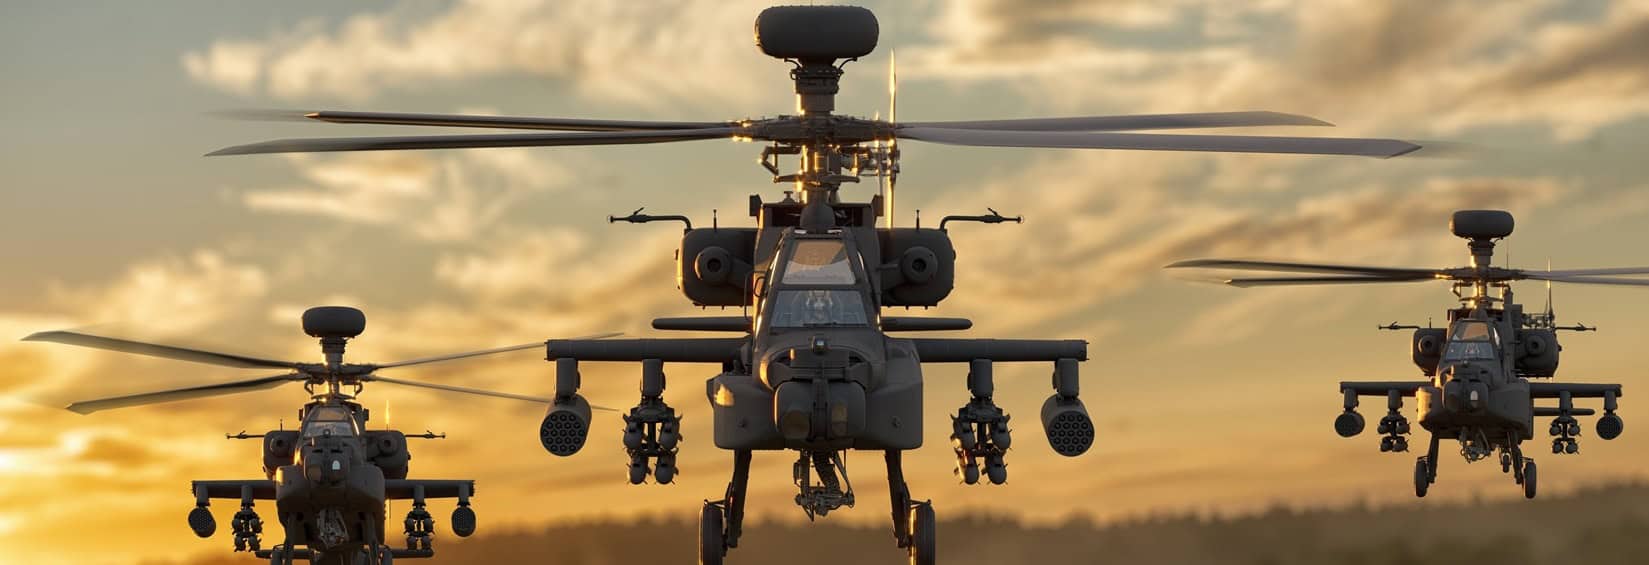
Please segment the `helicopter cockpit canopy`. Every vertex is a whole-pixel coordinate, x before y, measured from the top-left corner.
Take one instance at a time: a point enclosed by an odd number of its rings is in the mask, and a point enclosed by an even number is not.
[[[348,409],[337,406],[318,406],[310,409],[308,416],[303,425],[301,437],[305,439],[324,437],[350,437],[356,435],[355,424],[355,419]]]
[[[866,307],[858,289],[812,289],[808,290],[779,290],[775,298],[771,326],[778,328],[828,327],[861,327],[869,325]]]
[[[774,328],[860,327],[870,326],[870,312],[846,242],[836,238],[807,238],[796,240],[782,262],[767,316]]]
[[[1450,329],[1448,345],[1442,358],[1443,362],[1471,360],[1491,360],[1497,358],[1496,352],[1499,345],[1498,336],[1491,324],[1483,320],[1468,320],[1457,320]]]
[[[853,285],[856,281],[844,241],[818,239],[798,241],[784,269],[781,284],[792,285]]]

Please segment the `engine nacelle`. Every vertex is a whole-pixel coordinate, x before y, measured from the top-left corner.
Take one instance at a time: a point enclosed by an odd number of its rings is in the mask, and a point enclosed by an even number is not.
[[[1041,411],[1041,419],[1045,433],[1050,444],[1056,453],[1068,457],[1076,457],[1086,452],[1092,445],[1095,435],[1093,423],[1080,399],[1063,397],[1055,393],[1046,400]]]
[[[406,438],[402,432],[390,430],[365,432],[364,443],[367,447],[367,458],[383,472],[385,479],[399,480],[407,478],[410,454],[406,447]]]
[[[1519,374],[1526,377],[1548,378],[1553,376],[1558,367],[1561,348],[1555,330],[1523,329],[1518,332],[1520,345],[1516,358],[1516,367]]]
[[[954,287],[956,253],[948,234],[941,230],[926,228],[896,228],[877,232],[881,240],[881,257],[887,262],[883,269],[882,285],[884,292],[884,306],[934,306],[947,297]]]
[[[1446,337],[1446,330],[1442,328],[1423,328],[1414,330],[1411,342],[1411,353],[1413,361],[1427,376],[1434,376],[1441,358]]]
[[[293,464],[295,452],[299,438],[299,431],[270,431],[265,434],[263,440],[264,445],[263,468],[266,474],[272,477],[276,469]]]
[[[744,306],[751,296],[749,275],[751,271],[757,231],[753,228],[690,229],[683,237],[677,256],[677,286],[689,300],[700,306]]]
[[[556,456],[569,456],[578,452],[584,445],[588,435],[591,418],[591,408],[586,399],[580,395],[574,394],[564,400],[559,399],[548,410],[540,428],[541,443],[546,450]]]

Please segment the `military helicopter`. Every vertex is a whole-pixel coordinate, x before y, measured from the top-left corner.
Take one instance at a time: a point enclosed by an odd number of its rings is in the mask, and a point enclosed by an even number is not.
[[[1471,266],[1439,269],[1383,267],[1221,259],[1198,259],[1174,263],[1167,267],[1309,273],[1304,276],[1275,276],[1226,279],[1223,283],[1239,287],[1449,281],[1461,305],[1448,311],[1446,329],[1388,323],[1381,330],[1412,330],[1411,357],[1428,380],[1339,383],[1345,407],[1333,424],[1340,437],[1354,437],[1365,429],[1364,419],[1356,410],[1359,396],[1386,397],[1388,410],[1377,426],[1381,452],[1408,452],[1409,420],[1400,413],[1404,397],[1414,397],[1421,427],[1431,434],[1428,452],[1417,459],[1414,470],[1415,495],[1422,498],[1436,480],[1440,442],[1445,439],[1459,440],[1463,458],[1469,463],[1488,458],[1498,450],[1500,465],[1532,500],[1537,494],[1537,466],[1532,458],[1523,456],[1522,442],[1533,439],[1535,417],[1551,417],[1552,454],[1577,454],[1580,426],[1575,417],[1595,415],[1594,409],[1575,407],[1574,399],[1601,398],[1603,414],[1596,422],[1596,433],[1604,440],[1613,440],[1623,432],[1623,421],[1616,413],[1621,384],[1565,383],[1545,381],[1554,377],[1559,361],[1558,331],[1596,331],[1595,326],[1557,326],[1550,299],[1550,283],[1649,286],[1649,279],[1623,278],[1619,276],[1649,274],[1649,267],[1639,267],[1535,271],[1492,266],[1495,242],[1513,233],[1513,215],[1499,210],[1466,210],[1454,212],[1450,224],[1453,235],[1468,240]],[[1522,280],[1547,281],[1547,307],[1543,313],[1527,313],[1514,299],[1510,282]],[[1557,400],[1556,406],[1536,405],[1536,400]]]
[[[1079,395],[1078,366],[1088,355],[1082,340],[899,338],[904,332],[970,329],[967,319],[883,315],[886,309],[937,306],[954,288],[955,251],[948,234],[948,222],[1019,222],[1000,214],[945,217],[934,227],[896,227],[892,221],[901,140],[981,146],[1285,153],[1393,157],[1419,149],[1416,144],[1390,139],[1324,138],[1139,133],[1135,131],[1250,126],[1329,125],[1314,118],[1268,111],[936,122],[897,122],[896,84],[890,63],[890,119],[867,119],[833,114],[845,65],[874,51],[879,23],[867,9],[841,6],[789,6],[764,9],[755,20],[755,39],[762,53],[789,63],[800,114],[731,121],[684,122],[320,111],[302,117],[332,123],[554,130],[558,133],[287,139],[224,148],[208,155],[463,148],[633,144],[720,139],[766,142],[759,161],[775,182],[796,187],[775,203],[752,194],[748,207],[756,228],[695,228],[687,216],[632,213],[609,222],[679,221],[684,227],[677,272],[678,288],[698,307],[744,308],[744,316],[655,318],[654,329],[736,333],[739,337],[548,341],[547,358],[556,364],[556,400],[539,427],[546,450],[565,457],[583,448],[591,416],[580,391],[579,362],[640,362],[641,400],[625,416],[630,483],[673,482],[681,419],[663,400],[665,363],[720,363],[722,372],[706,381],[717,447],[733,451],[733,475],[723,499],[706,502],[701,513],[700,563],[718,563],[739,543],[752,453],[757,450],[795,450],[796,502],[810,519],[856,503],[842,458],[846,450],[882,451],[886,463],[895,540],[916,564],[935,562],[936,517],[930,501],[913,499],[904,481],[901,453],[923,445],[922,363],[967,363],[971,400],[954,415],[951,436],[960,481],[974,485],[982,475],[995,485],[1008,479],[1004,455],[1011,445],[1009,415],[992,401],[994,363],[1038,362],[1051,364],[1053,393],[1040,410],[1045,434],[1055,452],[1074,457],[1089,450],[1095,431]],[[877,177],[883,191],[868,202],[843,202],[838,189],[867,177]],[[786,174],[780,160],[794,156],[800,169]]]
[[[346,307],[314,307],[302,313],[303,332],[319,339],[326,363],[289,362],[132,341],[68,331],[34,333],[23,340],[51,342],[230,367],[284,369],[290,373],[231,382],[77,402],[66,407],[81,415],[111,409],[263,390],[291,382],[301,382],[312,399],[297,413],[301,422],[296,430],[281,429],[260,434],[225,434],[228,439],[262,439],[264,480],[193,480],[195,507],[188,515],[188,526],[201,538],[211,537],[217,526],[209,507],[211,499],[239,500],[241,506],[231,521],[235,551],[248,551],[275,564],[290,564],[295,558],[337,565],[388,564],[395,558],[431,558],[434,521],[426,507],[427,499],[457,498],[451,521],[452,531],[465,538],[476,530],[476,516],[469,503],[475,492],[473,480],[408,479],[409,438],[442,439],[446,434],[409,434],[389,429],[367,430],[370,411],[354,401],[366,383],[375,382],[551,404],[552,399],[391,378],[376,374],[380,370],[542,347],[542,342],[383,364],[343,363],[345,344],[366,329],[362,311]],[[411,500],[413,504],[404,521],[406,548],[391,548],[386,527],[386,501]],[[263,522],[254,509],[255,500],[274,500],[285,540],[272,548],[262,548]]]

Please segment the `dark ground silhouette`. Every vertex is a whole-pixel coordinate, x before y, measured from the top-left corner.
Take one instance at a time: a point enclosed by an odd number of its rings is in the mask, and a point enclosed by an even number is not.
[[[1649,564],[1649,485],[1636,484],[1591,488],[1567,496],[1472,503],[1437,503],[1371,508],[1356,506],[1318,510],[1274,510],[1233,518],[1163,517],[1100,525],[1079,518],[1056,526],[1025,526],[1011,519],[981,515],[940,522],[940,560],[947,565],[997,564],[1231,564],[1235,565],[1534,564]],[[531,563],[593,565],[694,563],[696,528],[694,522],[642,520],[630,522],[596,522],[483,533],[469,540],[456,540],[442,527],[438,559],[405,562],[433,564]],[[886,527],[826,521],[815,524],[768,523],[748,525],[741,546],[728,556],[731,564],[868,565],[904,563],[904,551],[896,549]],[[225,554],[189,563],[193,565],[243,565],[259,562],[247,554]],[[865,504],[859,512],[881,511],[881,507]]]

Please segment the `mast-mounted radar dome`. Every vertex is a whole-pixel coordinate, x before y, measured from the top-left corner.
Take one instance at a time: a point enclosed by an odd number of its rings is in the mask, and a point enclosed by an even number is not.
[[[1500,239],[1508,236],[1514,231],[1514,218],[1509,212],[1498,210],[1461,210],[1454,213],[1451,219],[1450,226],[1452,233],[1458,237],[1469,239]]]
[[[364,331],[366,320],[363,312],[355,308],[338,306],[323,306],[308,309],[302,315],[302,324],[304,332],[311,337],[322,338],[354,338]]]
[[[873,13],[866,8],[850,6],[781,6],[764,9],[755,20],[755,39],[762,52],[770,57],[808,62],[858,58],[869,54],[876,48],[879,32],[878,22]]]

